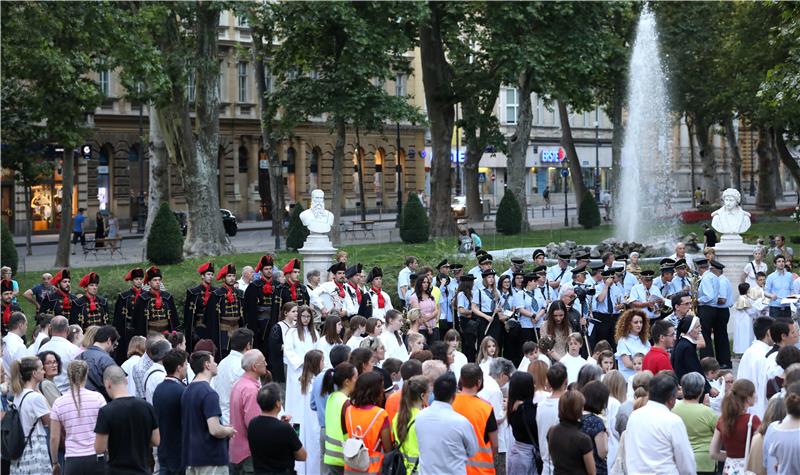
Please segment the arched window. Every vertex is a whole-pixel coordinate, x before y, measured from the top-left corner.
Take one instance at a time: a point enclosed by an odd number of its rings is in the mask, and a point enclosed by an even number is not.
[[[293,147],[289,147],[286,151],[286,160],[284,164],[286,177],[285,176],[285,181],[287,188],[289,198],[292,202],[296,202],[296,176],[295,172],[296,168],[296,149]]]
[[[373,178],[373,182],[376,195],[376,206],[382,207],[383,195],[383,164],[385,157],[385,152],[383,148],[378,148],[375,153],[374,157],[375,161],[375,172]]]
[[[319,188],[319,162],[321,155],[321,149],[318,147],[314,147],[311,152],[309,163],[309,191]]]
[[[238,150],[238,168],[240,173],[247,173],[248,169],[248,157],[249,153],[247,147],[241,145]]]
[[[97,178],[97,198],[99,205],[99,211],[108,210],[110,203],[110,174],[111,158],[114,152],[111,144],[107,143],[101,147],[98,155]]]

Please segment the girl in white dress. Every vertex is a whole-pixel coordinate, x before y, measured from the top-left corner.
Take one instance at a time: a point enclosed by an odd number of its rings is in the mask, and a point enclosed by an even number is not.
[[[768,268],[767,264],[763,262],[764,252],[764,248],[761,246],[757,246],[753,252],[753,261],[745,265],[743,269],[744,274],[743,277],[743,281],[749,284],[751,288],[757,286],[757,274],[760,272],[767,273]]]
[[[450,366],[450,369],[458,379],[460,376],[461,368],[468,363],[467,357],[461,352],[457,350],[461,342],[460,334],[454,329],[449,329],[444,336],[444,340],[453,351],[453,360]]]
[[[330,358],[330,352],[333,346],[344,343],[343,342],[340,336],[343,327],[341,319],[338,315],[328,315],[322,328],[320,337],[316,344],[316,349],[323,351],[324,361],[324,368],[328,368],[331,367]]]
[[[350,318],[349,326],[344,339],[346,345],[352,349],[360,347],[360,343],[364,339],[364,335],[366,331],[366,325],[367,321],[363,316],[355,315]]]
[[[298,475],[317,475],[319,471],[321,457],[319,440],[320,436],[320,427],[316,412],[311,409],[312,381],[323,369],[323,355],[321,350],[310,350],[305,355],[299,382],[301,394],[298,398],[301,402],[303,409],[299,417],[292,417],[290,424],[299,424],[299,437],[307,452],[307,462],[295,462],[295,469]]]
[[[497,358],[497,342],[492,336],[487,336],[481,341],[478,357],[478,364],[483,371],[484,377],[488,376],[491,363]]]
[[[403,323],[402,313],[393,309],[389,309],[384,316],[386,323],[384,329],[379,337],[385,348],[386,358],[396,358],[403,362],[407,361],[409,357],[408,351],[403,343],[402,335],[400,329]]]
[[[287,332],[284,342],[284,360],[287,369],[286,380],[286,403],[284,408],[286,413],[292,416],[293,423],[298,422],[297,419],[302,417],[304,409],[300,385],[300,377],[303,371],[303,364],[306,353],[314,349],[317,337],[313,322],[312,310],[307,306],[300,306],[297,311],[298,315],[296,326]]]
[[[733,319],[734,327],[733,352],[742,354],[747,350],[755,338],[753,327],[753,320],[758,317],[758,310],[754,308],[753,303],[747,295],[750,287],[746,282],[738,285],[739,296],[730,311],[730,317]]]

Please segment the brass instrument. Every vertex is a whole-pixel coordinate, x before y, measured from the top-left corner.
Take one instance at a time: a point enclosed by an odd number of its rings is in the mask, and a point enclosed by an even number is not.
[[[700,275],[695,271],[690,271],[691,273],[690,283],[691,287],[691,307],[692,316],[696,316],[698,307],[698,298],[700,282]]]

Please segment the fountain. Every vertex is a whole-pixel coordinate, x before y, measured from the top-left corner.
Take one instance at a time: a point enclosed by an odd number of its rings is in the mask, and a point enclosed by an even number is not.
[[[665,74],[662,68],[655,15],[646,4],[640,16],[629,69],[628,92],[628,114],[621,159],[621,182],[618,187],[616,211],[617,237],[625,241],[650,242],[656,237],[663,242],[674,238],[676,220],[669,206],[675,194],[674,180],[671,175],[671,156],[670,137],[672,124],[668,101]]]

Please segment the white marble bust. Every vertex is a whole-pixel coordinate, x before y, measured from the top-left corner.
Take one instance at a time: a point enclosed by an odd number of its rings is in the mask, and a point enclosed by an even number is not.
[[[333,213],[325,209],[324,196],[324,190],[316,189],[311,192],[311,207],[300,214],[300,218],[303,224],[313,233],[326,234],[330,232],[334,219]]]
[[[723,207],[717,210],[712,213],[712,227],[717,231],[723,234],[741,234],[748,230],[751,225],[750,214],[740,207],[741,195],[736,189],[728,188],[722,193],[723,203]]]

